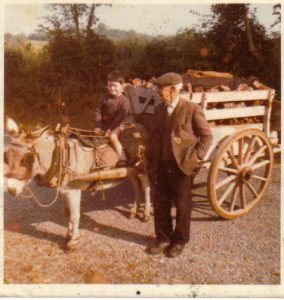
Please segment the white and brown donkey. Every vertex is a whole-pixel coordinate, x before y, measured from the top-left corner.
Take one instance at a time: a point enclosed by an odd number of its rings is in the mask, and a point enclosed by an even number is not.
[[[77,139],[68,138],[63,142],[68,144],[68,167],[61,167],[66,159],[62,157],[62,150],[59,146],[58,137],[49,131],[47,127],[32,131],[29,133],[24,132],[20,133],[18,125],[12,119],[6,118],[6,128],[11,140],[11,145],[5,148],[4,157],[8,170],[4,176],[6,189],[11,194],[15,196],[21,195],[29,183],[35,178],[39,178],[40,180],[58,189],[59,194],[63,196],[64,201],[65,215],[67,219],[67,232],[66,239],[68,248],[73,248],[78,244],[80,211],[81,191],[95,186],[98,180],[103,181],[103,185],[98,183],[97,189],[107,189],[113,187],[122,182],[125,178],[129,178],[133,185],[135,192],[135,200],[130,211],[130,218],[136,216],[144,193],[145,206],[143,218],[143,221],[148,221],[150,216],[150,182],[147,174],[143,172],[138,172],[134,169],[124,168],[117,168],[90,173],[91,168],[93,169],[96,163],[93,151],[82,146]],[[112,179],[115,177],[121,179]],[[58,159],[54,159],[57,155]]]

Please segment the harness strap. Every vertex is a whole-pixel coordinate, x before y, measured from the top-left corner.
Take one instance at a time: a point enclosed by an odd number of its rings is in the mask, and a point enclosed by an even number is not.
[[[12,140],[11,144],[12,146],[23,149],[24,150],[26,150],[26,152],[30,152],[32,150],[30,146],[26,145],[16,142],[13,142]]]
[[[59,187],[62,183],[66,174],[65,170],[70,168],[69,167],[70,153],[70,148],[65,136],[61,135],[56,140],[56,145],[52,155],[52,162],[50,167],[46,174],[41,177],[40,183],[42,184],[46,184],[51,187]]]
[[[60,168],[61,170],[61,178],[59,178],[59,182],[61,185],[63,181],[66,175],[67,175],[66,170],[68,170],[68,173],[71,177],[72,175],[72,171],[70,171],[70,147],[67,140],[65,135],[60,135],[59,137],[59,141],[61,152],[61,156],[62,156]]]
[[[56,145],[52,155],[52,162],[50,167],[46,174],[41,177],[41,183],[43,184],[47,184],[53,187],[54,186],[54,182],[52,185],[51,183],[53,178],[57,178],[59,173],[60,165],[61,148],[59,142],[58,144],[58,140],[56,140]]]

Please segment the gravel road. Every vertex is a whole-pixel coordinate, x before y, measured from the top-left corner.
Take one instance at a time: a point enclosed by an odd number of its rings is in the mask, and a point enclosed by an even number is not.
[[[139,219],[127,220],[127,213],[133,198],[133,190],[128,182],[115,189],[105,192],[105,201],[100,191],[94,197],[89,193],[84,192],[82,197],[80,229],[81,235],[78,249],[72,252],[66,252],[64,246],[65,226],[63,216],[62,202],[60,200],[50,208],[40,208],[30,200],[21,201],[5,193],[4,202],[4,275],[6,283],[100,283],[125,284],[129,283],[162,284],[280,284],[280,163],[274,166],[273,177],[269,188],[258,207],[245,217],[233,221],[220,219],[213,211],[205,195],[205,188],[198,191],[201,196],[194,198],[194,208],[192,217],[191,240],[181,256],[170,260],[163,255],[151,256],[145,253],[146,244],[154,237],[153,216],[148,223],[143,223]],[[48,201],[56,194],[51,189],[35,187],[36,194]]]

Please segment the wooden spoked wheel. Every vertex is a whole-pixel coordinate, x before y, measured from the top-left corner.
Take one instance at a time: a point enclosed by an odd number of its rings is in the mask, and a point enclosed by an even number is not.
[[[227,137],[222,143],[216,153],[215,157],[211,163],[209,172],[208,189],[208,196],[215,211],[222,217],[228,219],[233,219],[241,217],[245,215],[258,204],[266,190],[272,174],[273,164],[273,150],[270,141],[264,132],[257,129],[246,129],[237,132]]]

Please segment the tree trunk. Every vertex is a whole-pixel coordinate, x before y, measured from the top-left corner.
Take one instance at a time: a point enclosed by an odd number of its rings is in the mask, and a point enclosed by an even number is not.
[[[80,30],[79,19],[79,15],[78,11],[77,4],[71,4],[71,11],[75,25],[77,38],[79,39],[80,37]]]
[[[89,17],[87,26],[86,30],[87,34],[87,38],[90,37],[91,33],[91,30],[94,20],[95,4],[92,4]]]
[[[250,22],[248,18],[248,9],[247,9],[244,14],[244,20],[247,37],[248,42],[248,46],[250,51],[259,62],[260,63],[262,64],[263,62],[263,58],[261,54],[257,48],[256,47],[254,43],[252,34]]]

